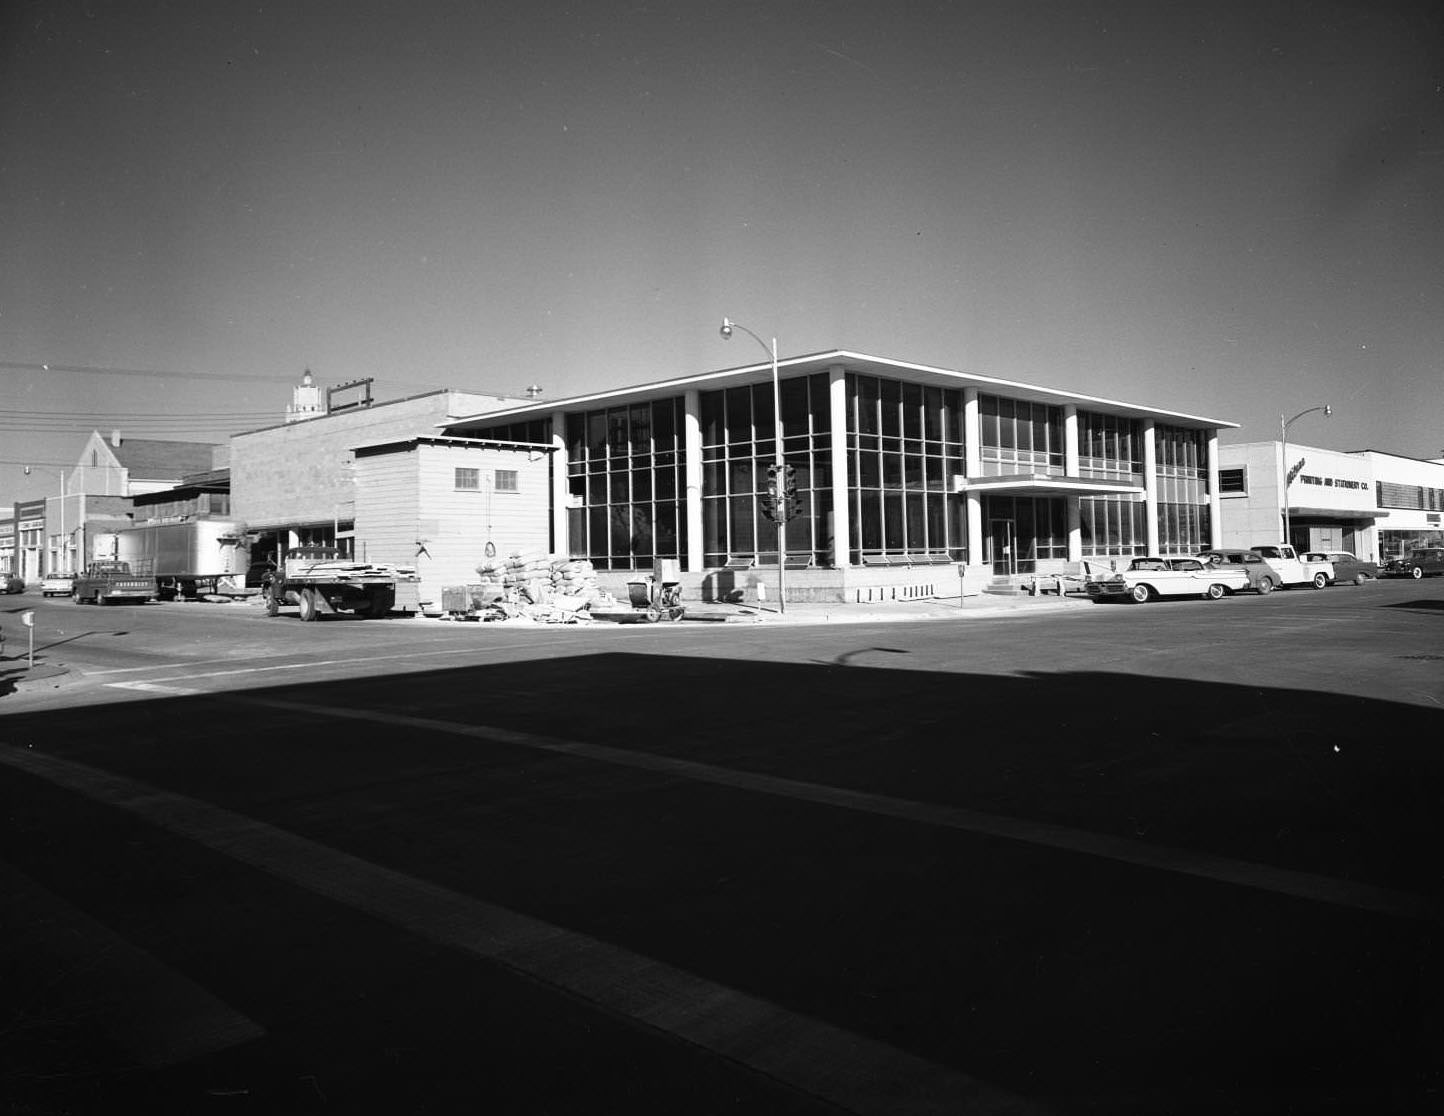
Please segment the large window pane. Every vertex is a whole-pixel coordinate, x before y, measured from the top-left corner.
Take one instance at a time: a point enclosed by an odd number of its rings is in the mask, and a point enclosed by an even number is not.
[[[660,401],[652,405],[652,415],[653,437],[656,452],[660,453],[680,448],[676,443],[676,435],[678,431],[680,401],[674,399]]]
[[[720,392],[704,392],[700,394],[699,405],[701,433],[704,446],[715,446],[725,443],[724,428],[724,394]]]
[[[873,377],[860,377],[856,378],[858,383],[857,416],[858,431],[862,434],[878,434],[879,430],[877,414],[880,390],[878,380]]]
[[[629,414],[630,430],[630,453],[635,454],[647,454],[651,452],[651,404],[641,404],[632,407]]]

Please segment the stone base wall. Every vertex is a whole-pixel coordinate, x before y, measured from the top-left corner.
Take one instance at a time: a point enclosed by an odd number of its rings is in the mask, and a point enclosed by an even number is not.
[[[979,594],[992,577],[991,569],[953,563],[913,567],[870,567],[851,569],[810,569],[785,571],[787,602],[810,603],[864,603],[880,601],[959,597]],[[716,570],[680,574],[683,599],[710,603],[731,601],[743,603],[776,602],[778,587],[778,569],[773,565],[740,570]],[[627,599],[627,582],[645,578],[645,572],[597,572],[599,586],[620,599]]]

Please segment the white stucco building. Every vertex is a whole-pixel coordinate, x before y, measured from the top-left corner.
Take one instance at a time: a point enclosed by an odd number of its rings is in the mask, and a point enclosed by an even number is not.
[[[1342,451],[1289,443],[1287,447],[1289,480],[1285,486],[1284,444],[1277,440],[1224,446],[1218,450],[1222,545],[1241,547],[1274,543],[1284,540],[1284,507],[1288,507],[1288,541],[1302,550],[1346,550],[1368,560],[1388,561],[1417,546],[1444,545],[1444,461],[1416,459],[1376,450]]]

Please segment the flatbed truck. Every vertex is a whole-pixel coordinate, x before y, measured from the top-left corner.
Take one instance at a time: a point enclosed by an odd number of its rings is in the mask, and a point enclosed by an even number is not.
[[[268,574],[263,587],[268,616],[279,616],[283,607],[295,606],[302,621],[314,621],[325,615],[347,612],[366,618],[383,618],[396,606],[398,584],[417,581],[414,571],[394,566],[351,560],[332,547],[300,547],[287,551],[280,567]]]

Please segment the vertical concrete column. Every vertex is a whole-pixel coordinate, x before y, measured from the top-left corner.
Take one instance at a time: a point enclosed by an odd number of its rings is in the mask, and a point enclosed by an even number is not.
[[[559,410],[551,413],[552,434],[551,443],[553,449],[551,464],[551,511],[553,550],[559,557],[570,557],[569,518],[570,494],[566,437],[566,413]]]
[[[700,392],[693,388],[684,392],[684,442],[685,516],[687,531],[687,545],[684,568],[691,573],[700,573],[704,568],[704,550],[702,500],[702,438],[700,414]]]
[[[982,436],[978,388],[968,386],[964,391],[964,457],[966,478],[973,480],[982,476],[981,454]],[[965,493],[967,523],[966,564],[970,566],[981,566],[984,561],[984,544],[981,495],[969,488]]]
[[[1065,404],[1063,409],[1064,425],[1064,441],[1065,475],[1069,477],[1080,476],[1079,422],[1076,404]],[[1065,496],[1068,562],[1075,563],[1082,561],[1081,515],[1078,495],[1073,494]]]
[[[1072,477],[1080,475],[1080,466],[1079,429],[1077,407],[1073,404],[1066,404],[1063,409],[1064,423],[1064,441],[1065,475]]]
[[[1159,550],[1156,438],[1155,433],[1155,422],[1152,418],[1143,420],[1143,437],[1146,531],[1147,551],[1149,555],[1157,555]]]
[[[832,565],[839,570],[850,566],[850,493],[851,489],[848,451],[848,417],[845,369],[839,365],[829,367],[829,410],[830,414],[833,523]]]
[[[1210,547],[1222,547],[1221,510],[1221,500],[1219,484],[1218,430],[1211,430],[1208,435],[1207,444],[1208,487],[1210,516],[1210,530],[1208,543]]]

